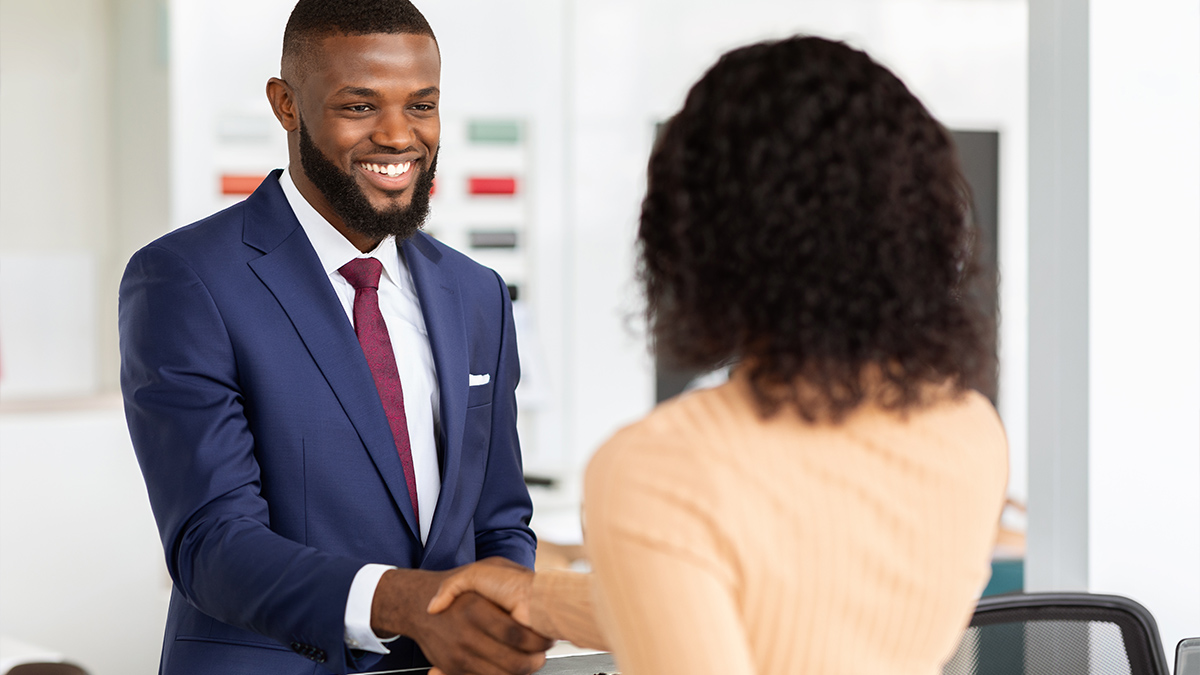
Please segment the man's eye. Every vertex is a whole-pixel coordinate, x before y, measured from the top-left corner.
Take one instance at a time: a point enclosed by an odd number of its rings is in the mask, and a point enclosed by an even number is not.
[[[354,112],[369,112],[372,108],[366,104],[356,104],[345,107],[348,110]]]
[[[431,111],[435,109],[435,104],[422,103],[420,104],[416,104],[412,106],[412,109],[423,112]]]

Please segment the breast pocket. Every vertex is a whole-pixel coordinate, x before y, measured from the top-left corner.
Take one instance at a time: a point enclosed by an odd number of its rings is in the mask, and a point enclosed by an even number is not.
[[[467,407],[470,408],[490,404],[492,400],[493,389],[494,383],[490,381],[485,383],[470,386],[468,390]]]

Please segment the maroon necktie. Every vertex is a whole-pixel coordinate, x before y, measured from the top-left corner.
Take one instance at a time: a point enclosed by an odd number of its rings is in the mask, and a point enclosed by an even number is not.
[[[339,272],[355,289],[353,312],[355,330],[372,374],[390,426],[402,465],[414,513],[419,524],[418,502],[413,464],[403,399],[403,394],[392,344],[379,307],[378,284],[383,267],[378,259],[368,257],[354,259],[339,268]]]

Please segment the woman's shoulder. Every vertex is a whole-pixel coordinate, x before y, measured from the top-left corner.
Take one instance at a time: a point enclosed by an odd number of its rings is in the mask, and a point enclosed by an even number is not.
[[[968,390],[939,401],[918,413],[923,425],[939,429],[946,434],[969,438],[996,446],[1007,447],[1007,437],[1001,420],[997,411],[988,398],[975,390]]]
[[[907,418],[895,423],[903,434],[894,434],[890,425],[874,432],[898,438],[894,448],[923,457],[923,461],[977,477],[991,476],[1004,481],[1007,475],[1009,450],[1006,432],[997,411],[988,398],[978,392],[970,390],[944,397],[909,413]]]

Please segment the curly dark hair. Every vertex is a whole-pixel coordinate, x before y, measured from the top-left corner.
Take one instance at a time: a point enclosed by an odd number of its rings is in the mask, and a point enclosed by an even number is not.
[[[332,35],[407,34],[421,35],[436,39],[431,27],[422,13],[408,0],[299,0],[293,9],[284,32],[281,71],[291,71],[293,79],[302,79],[313,62],[313,55],[321,40]]]
[[[982,381],[995,366],[993,318],[980,309],[983,279],[973,251],[974,228],[969,217],[970,195],[949,134],[895,75],[865,54],[839,42],[812,37],[795,37],[743,47],[723,55],[691,90],[681,111],[667,124],[652,155],[639,232],[639,275],[647,294],[647,316],[658,355],[678,366],[705,369],[739,361],[746,370],[761,413],[767,417],[789,403],[806,419],[840,419],[868,399],[898,411],[929,403],[935,392],[959,393]]]

